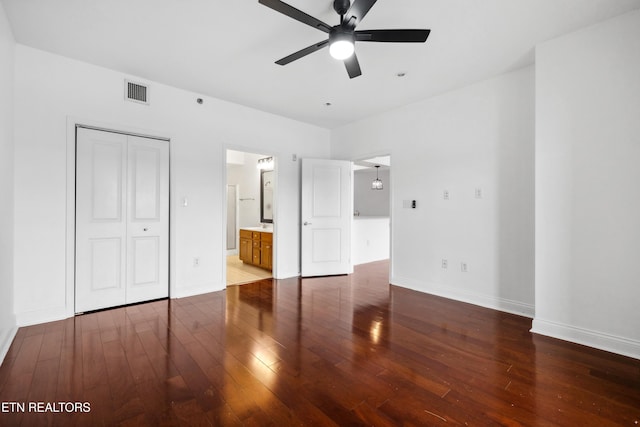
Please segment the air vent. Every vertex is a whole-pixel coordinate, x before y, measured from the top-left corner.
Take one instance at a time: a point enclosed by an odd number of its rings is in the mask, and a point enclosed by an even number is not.
[[[137,83],[125,80],[125,99],[131,101],[144,104],[149,104],[149,89],[147,86]]]

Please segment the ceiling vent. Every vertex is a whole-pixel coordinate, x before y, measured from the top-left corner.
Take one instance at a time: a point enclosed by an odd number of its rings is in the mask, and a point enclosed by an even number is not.
[[[149,105],[149,90],[148,86],[137,83],[127,80],[125,80],[125,99],[134,102],[145,104]]]

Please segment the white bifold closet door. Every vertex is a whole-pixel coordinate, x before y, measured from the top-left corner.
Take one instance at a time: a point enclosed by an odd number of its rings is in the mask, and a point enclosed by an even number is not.
[[[75,282],[75,312],[78,313],[121,305],[168,297],[169,219],[169,149],[167,141],[83,128],[78,128],[76,144],[76,229]]]

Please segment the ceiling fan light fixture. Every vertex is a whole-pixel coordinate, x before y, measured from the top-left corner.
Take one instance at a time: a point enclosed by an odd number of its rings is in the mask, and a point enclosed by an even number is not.
[[[329,47],[330,55],[334,58],[338,60],[344,60],[352,56],[355,50],[354,42],[354,38],[353,34],[341,31],[335,31],[335,30],[330,33],[330,43]]]
[[[329,35],[329,38],[313,44],[275,61],[276,64],[283,66],[329,46],[330,54],[333,58],[343,61],[350,79],[360,76],[362,72],[355,51],[355,42],[412,43],[424,43],[431,32],[427,29],[394,29],[372,30],[356,30],[357,27],[378,0],[333,0],[334,11],[341,17],[338,25],[332,26],[280,0],[258,0],[259,3],[293,19]]]

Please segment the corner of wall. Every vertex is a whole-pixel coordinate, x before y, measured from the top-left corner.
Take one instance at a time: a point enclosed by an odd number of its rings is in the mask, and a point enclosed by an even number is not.
[[[640,359],[640,341],[629,339],[569,325],[535,318],[532,323],[532,327],[531,332],[537,334],[575,343],[618,354],[638,359]]]
[[[15,326],[6,329],[0,330],[0,366],[5,358],[14,339],[18,329],[16,325],[15,316],[11,314],[6,321],[7,324],[11,324]]]
[[[3,6],[0,2],[0,91],[3,95],[0,99],[0,198],[3,204],[3,208],[0,212],[0,363],[4,360],[17,330],[15,314],[14,293],[14,199],[14,107],[15,41]]]
[[[535,206],[536,212],[535,237],[535,289],[536,311],[532,332],[640,359],[640,315],[636,303],[640,297],[637,281],[640,269],[637,259],[638,216],[640,212],[640,204],[634,196],[640,175],[637,165],[640,160],[638,146],[640,99],[638,80],[640,69],[640,11],[634,11],[546,42],[536,47],[536,81]]]
[[[508,299],[493,295],[475,293],[463,290],[454,290],[449,287],[436,283],[428,283],[405,277],[395,276],[391,278],[391,284],[457,301],[463,302],[499,311],[530,318],[534,318],[534,305],[518,301]]]

